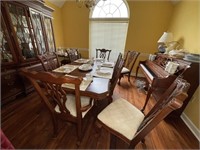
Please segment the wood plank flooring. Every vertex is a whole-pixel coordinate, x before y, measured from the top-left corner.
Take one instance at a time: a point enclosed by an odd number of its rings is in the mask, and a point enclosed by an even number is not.
[[[76,142],[77,138],[76,135],[76,125],[65,122],[60,121],[59,126],[59,133],[55,138],[53,135],[53,129],[50,114],[40,101],[39,97],[35,91],[28,96],[19,98],[13,102],[1,108],[1,127],[5,134],[10,140],[13,144],[16,149],[77,149]],[[180,118],[175,119],[171,118],[163,121],[153,130],[145,137],[145,144],[139,143],[136,147],[136,149],[199,149],[199,142]],[[103,129],[98,137],[95,130],[95,117],[91,116],[87,120],[84,124],[85,129],[85,133],[79,149],[109,149],[110,143],[110,134]],[[121,79],[121,86],[117,85],[113,94],[114,99],[118,97],[122,97],[126,99],[138,108],[142,108],[145,98],[145,94],[143,91],[139,91],[134,85],[134,78],[132,78],[130,84],[126,77]],[[129,146],[121,140],[117,139],[117,149],[125,149]],[[152,97],[146,108],[146,110],[150,109],[155,103]],[[99,104],[99,109],[105,106],[106,101],[101,101]]]

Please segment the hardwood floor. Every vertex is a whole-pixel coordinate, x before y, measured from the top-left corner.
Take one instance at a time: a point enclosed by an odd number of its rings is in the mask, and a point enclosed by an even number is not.
[[[60,121],[59,128],[59,133],[55,138],[53,135],[53,128],[50,115],[46,108],[42,104],[37,93],[34,92],[26,97],[22,97],[7,105],[1,108],[1,127],[6,136],[8,137],[16,149],[73,149],[77,148],[76,143],[77,138],[76,135],[76,125],[65,122]],[[180,118],[174,119],[170,118],[163,121],[153,130],[145,137],[145,144],[139,143],[136,147],[136,149],[199,149],[199,142]],[[84,124],[85,129],[85,133],[79,149],[108,149],[110,141],[110,136],[108,132],[103,129],[98,137],[95,130],[95,117],[90,116]],[[144,103],[145,95],[143,91],[139,91],[134,85],[134,78],[131,79],[131,83],[128,82],[127,78],[122,78],[121,82],[121,86],[116,86],[114,93],[114,99],[118,97],[122,97],[128,100],[134,105],[140,109]],[[118,139],[117,140],[117,149],[125,149],[129,146],[127,144]],[[147,106],[147,111],[153,106],[154,102],[152,97]],[[99,109],[105,106],[106,101],[101,101],[99,104]]]

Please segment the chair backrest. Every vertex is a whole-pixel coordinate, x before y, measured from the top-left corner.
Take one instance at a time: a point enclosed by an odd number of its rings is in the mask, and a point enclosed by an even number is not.
[[[112,101],[112,97],[114,90],[115,87],[120,76],[121,72],[122,69],[124,64],[124,60],[122,59],[122,55],[121,52],[118,56],[118,58],[115,65],[113,69],[113,72],[112,77],[110,81],[109,94],[110,99],[111,97],[111,101]]]
[[[82,138],[83,133],[82,130],[82,120],[86,114],[90,111],[92,106],[93,106],[92,100],[88,97],[83,97],[85,103],[83,107],[81,104],[80,89],[80,85],[82,81],[82,77],[72,77],[60,76],[56,76],[49,72],[38,72],[27,70],[26,68],[22,68],[20,73],[29,79],[35,88],[42,100],[42,101],[48,109],[50,111],[54,128],[54,134],[57,134],[58,124],[57,118],[59,118],[63,120],[75,123],[77,126],[78,143]],[[70,84],[74,85],[74,88],[73,93],[74,94],[67,92],[67,90],[63,88],[63,84]],[[86,101],[88,100],[88,104],[86,104],[87,102]]]
[[[58,59],[58,56],[54,53],[45,53],[47,54],[39,55],[37,57],[40,61],[42,65],[44,70],[47,71],[51,71],[59,67],[60,67],[60,63]]]
[[[66,53],[67,51],[68,55],[71,62],[72,62],[76,60],[81,58],[81,54],[79,52],[78,48],[70,48],[68,49],[67,49]]]
[[[118,71],[117,69],[118,69],[120,63],[123,58],[122,59],[122,55],[123,54],[119,53],[117,60],[113,69],[113,72],[111,80],[112,83],[112,79],[113,81]],[[124,66],[124,62],[123,60],[123,64]],[[123,68],[123,67],[122,66],[122,68]]]
[[[22,68],[21,70],[21,74],[28,78],[31,82],[35,89],[38,93],[42,100],[46,105],[48,109],[49,109],[52,114],[56,113],[54,107],[55,109],[55,105],[58,105],[60,109],[61,114],[68,116],[70,115],[70,111],[66,108],[65,104],[67,100],[67,93],[62,86],[62,84],[67,83],[76,85],[75,86],[76,103],[77,107],[76,108],[81,108],[80,99],[80,92],[79,88],[82,80],[82,78],[63,77],[59,77],[54,75],[49,72],[39,72],[27,70],[26,68]],[[77,115],[81,115],[81,113],[77,112]],[[78,112],[79,109],[77,109]],[[53,100],[53,104],[52,102]]]
[[[131,72],[137,59],[140,54],[140,52],[134,51],[128,51],[126,55],[125,60],[124,66],[130,70]]]
[[[190,86],[190,84],[186,81],[180,78],[177,78],[173,83],[166,91],[160,99],[150,111],[149,111],[140,125],[133,139],[130,144],[130,148],[131,148],[135,147],[137,143],[143,139],[155,126],[173,111],[181,107],[182,106],[184,101],[187,97],[187,92]]]
[[[96,49],[96,58],[102,58],[108,61],[109,61],[110,54],[112,50],[104,49]]]

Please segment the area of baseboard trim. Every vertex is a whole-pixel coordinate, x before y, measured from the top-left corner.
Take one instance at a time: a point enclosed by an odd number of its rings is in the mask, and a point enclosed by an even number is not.
[[[191,131],[198,140],[200,143],[200,131],[192,122],[187,116],[186,114],[182,113],[181,118]]]

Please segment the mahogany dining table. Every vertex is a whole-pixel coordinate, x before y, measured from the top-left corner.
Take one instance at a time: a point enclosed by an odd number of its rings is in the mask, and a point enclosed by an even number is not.
[[[87,90],[80,90],[81,97],[82,96],[86,96],[92,98],[96,100],[100,100],[104,99],[108,96],[109,90],[110,79],[106,78],[94,77],[93,75],[93,80],[86,89]],[[82,71],[78,68],[75,69],[69,73],[67,73],[67,75],[82,77],[84,78],[86,75],[86,74],[94,72],[96,69],[97,64],[95,61],[93,65],[92,64],[92,69],[87,71]],[[66,73],[62,73],[54,72],[52,73],[59,76],[63,76],[66,75]],[[83,64],[84,63],[71,62],[73,63],[67,64],[70,65],[77,65],[79,66]],[[74,89],[72,89],[64,87],[68,92],[74,92]]]

